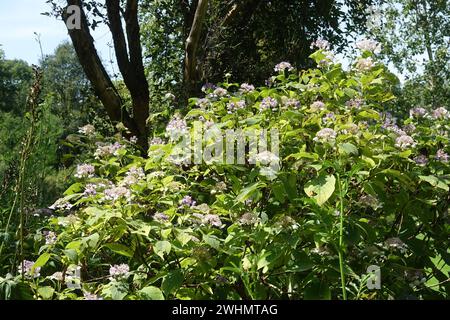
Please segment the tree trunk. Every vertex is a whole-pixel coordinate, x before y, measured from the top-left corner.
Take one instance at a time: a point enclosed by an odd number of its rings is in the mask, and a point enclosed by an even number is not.
[[[96,94],[99,98],[106,110],[108,115],[112,121],[120,121],[130,130],[131,134],[138,137],[138,144],[146,151],[148,147],[148,130],[146,123],[149,113],[149,91],[143,65],[137,13],[137,0],[127,0],[125,15],[127,38],[129,45],[129,55],[127,50],[127,46],[121,24],[120,5],[120,0],[110,0],[106,1],[108,11],[109,23],[113,38],[118,64],[126,85],[131,94],[133,109],[133,118],[123,107],[123,103],[121,98],[99,57],[89,30],[87,18],[82,6],[83,0],[67,0],[67,5],[77,5],[81,10],[81,29],[68,29],[69,33],[80,63]],[[64,10],[63,19],[67,25],[68,14]]]

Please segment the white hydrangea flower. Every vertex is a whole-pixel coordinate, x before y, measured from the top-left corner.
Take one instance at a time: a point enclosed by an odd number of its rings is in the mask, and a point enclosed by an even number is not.
[[[375,63],[371,57],[367,57],[369,58],[360,58],[358,59],[356,64],[356,68],[361,71],[368,71],[374,67],[375,65]]]
[[[311,111],[317,112],[318,111],[322,111],[326,109],[325,104],[321,101],[316,101],[312,103],[310,107]]]
[[[96,132],[96,130],[94,126],[89,124],[79,128],[78,132],[87,136],[91,136],[95,134]]]
[[[130,270],[128,265],[126,264],[121,264],[119,265],[111,265],[109,271],[110,276],[110,280],[116,279],[125,278],[128,276]]]
[[[95,168],[93,165],[87,164],[82,164],[77,166],[76,173],[74,176],[77,178],[89,178],[93,177],[95,172]]]
[[[123,186],[119,186],[108,189],[107,188],[104,192],[104,196],[105,200],[110,200],[114,202],[120,199],[120,198],[124,198],[128,201],[132,200],[131,199],[131,191],[127,188]]]
[[[410,147],[414,147],[416,144],[416,143],[413,138],[405,134],[406,135],[401,135],[398,137],[397,137],[395,142],[395,146],[402,149],[406,149]]]
[[[377,54],[381,52],[381,44],[378,42],[374,40],[366,39],[364,39],[356,43],[356,46],[359,50],[372,52]]]
[[[323,50],[329,50],[330,48],[330,43],[326,40],[322,39],[318,39],[314,41],[313,41],[310,46],[311,49],[317,48]]]
[[[317,132],[315,137],[313,140],[317,142],[326,142],[330,143],[334,142],[337,136],[337,135],[336,131],[330,128],[325,128]]]
[[[288,71],[292,71],[294,69],[290,63],[288,62],[281,62],[275,66],[274,69],[277,72],[282,72],[287,69]]]

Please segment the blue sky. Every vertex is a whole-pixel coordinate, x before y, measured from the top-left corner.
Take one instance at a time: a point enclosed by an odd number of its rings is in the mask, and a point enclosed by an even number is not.
[[[35,32],[41,35],[41,41],[44,54],[52,54],[57,45],[66,40],[70,40],[67,31],[63,22],[52,17],[48,17],[40,14],[49,10],[50,6],[46,4],[46,0],[0,0],[0,47],[5,53],[7,59],[21,59],[36,64],[41,56],[39,46],[36,40]],[[108,42],[111,42],[111,38],[105,25],[96,30],[93,34],[98,49],[102,58],[106,61],[110,59],[111,51],[108,46]]]

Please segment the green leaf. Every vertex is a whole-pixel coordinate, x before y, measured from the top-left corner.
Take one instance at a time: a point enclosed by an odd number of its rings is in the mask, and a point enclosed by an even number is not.
[[[118,254],[131,258],[134,256],[134,253],[132,249],[131,248],[121,244],[117,243],[108,243],[103,246],[109,249]]]
[[[159,288],[153,286],[149,286],[144,288],[139,291],[139,295],[141,296],[143,300],[164,300],[164,296],[162,292]]]
[[[241,191],[237,197],[236,196],[236,201],[239,202],[244,202],[247,200],[260,189],[266,186],[266,184],[261,182],[257,182],[253,184],[241,190]]]
[[[154,249],[155,253],[163,259],[164,259],[164,254],[169,254],[171,250],[171,246],[170,242],[166,241],[159,241],[154,245]]]
[[[352,155],[358,155],[358,148],[354,145],[351,143],[341,143],[343,144],[339,144],[338,149],[339,147],[339,151],[341,154]]]
[[[63,250],[63,251],[65,255],[72,263],[77,264],[78,260],[78,254],[76,250],[74,249],[65,249],[67,250]]]
[[[50,253],[43,253],[36,261],[33,266],[32,269],[32,271],[33,273],[36,268],[44,266],[48,261],[50,259],[51,255]]]
[[[323,205],[331,196],[335,189],[336,178],[332,175],[328,175],[326,176],[322,175],[312,180],[306,184],[304,190],[306,194],[310,197],[315,199],[319,205]]]
[[[440,188],[446,191],[449,191],[449,186],[442,180],[435,176],[430,176],[432,175],[426,176],[422,176],[422,175],[418,178],[422,181],[428,182],[430,184],[434,187]]]
[[[214,236],[208,235],[204,235],[203,238],[204,242],[213,248],[217,250],[221,249],[220,248],[220,242],[218,238]]]
[[[43,287],[38,288],[38,294],[45,300],[49,300],[53,297],[55,289],[49,286],[45,286]]]
[[[312,282],[306,289],[304,293],[304,299],[307,300],[330,300],[331,298],[331,292],[329,286],[324,282]]]
[[[96,247],[98,243],[100,237],[98,233],[95,233],[87,237],[82,238],[81,243],[83,248],[90,248],[92,249]]]
[[[65,196],[68,196],[73,194],[78,193],[83,190],[84,185],[81,183],[75,183],[71,185],[64,193]]]
[[[167,296],[171,294],[180,288],[184,280],[184,276],[181,270],[174,270],[167,274],[164,278],[162,282],[162,289],[165,295]]]
[[[181,245],[183,246],[187,244],[192,238],[192,236],[185,232],[180,232],[176,237],[179,242],[180,240]]]

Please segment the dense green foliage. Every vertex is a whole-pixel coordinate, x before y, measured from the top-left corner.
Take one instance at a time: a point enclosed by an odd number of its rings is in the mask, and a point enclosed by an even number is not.
[[[321,68],[293,71],[287,63],[277,65],[278,74],[272,77],[270,87],[255,88],[226,81],[219,89],[205,89],[206,98],[192,98],[184,115],[175,115],[165,130],[156,133],[146,158],[139,156],[133,143],[120,137],[104,138],[91,126],[84,127],[80,135],[71,139],[87,150],[75,173],[75,182],[53,206],[57,213],[47,219],[47,224],[28,237],[35,244],[24,262],[22,275],[1,279],[2,294],[47,299],[328,299],[448,298],[448,288],[448,198],[450,181],[449,152],[449,113],[444,108],[425,115],[424,110],[415,109],[409,118],[395,120],[387,112],[396,101],[391,91],[396,84],[395,77],[365,49],[348,71],[329,59],[326,50],[319,50],[311,56]],[[224,164],[217,153],[215,161],[200,164],[182,163],[173,160],[179,143],[168,134],[177,130],[194,135],[193,127],[202,123],[208,128],[253,130],[276,129],[280,132],[280,155],[269,152],[259,152],[255,164]],[[367,268],[372,265],[381,267],[381,290],[370,290],[367,286]],[[206,149],[215,144],[217,139],[210,136],[201,142]],[[27,285],[17,285],[21,277]],[[280,165],[279,171],[268,163]]]
[[[130,78],[111,75],[108,89],[118,93],[120,116],[111,121],[91,88],[99,89],[82,72],[93,65],[78,63],[80,48],[64,41],[53,54],[42,57],[38,68],[20,60],[8,60],[0,49],[0,299],[74,300],[260,299],[448,299],[450,275],[449,225],[450,201],[450,107],[448,26],[450,17],[447,0],[337,0],[315,1],[210,0],[201,26],[194,76],[187,85],[185,70],[186,41],[193,23],[198,0],[139,1],[139,24],[145,74],[137,82],[148,79],[150,117],[143,122],[150,132],[137,138],[124,113],[135,119],[136,86],[130,86]],[[109,22],[105,1],[82,1],[90,29]],[[47,1],[58,18],[64,1]],[[335,58],[336,53],[355,53],[342,64]],[[126,1],[115,2],[123,17],[127,16]],[[348,44],[365,35],[380,41],[359,40],[354,49]],[[399,72],[400,81],[386,66]],[[138,36],[129,46],[137,48]],[[117,32],[109,34],[117,41]]]

